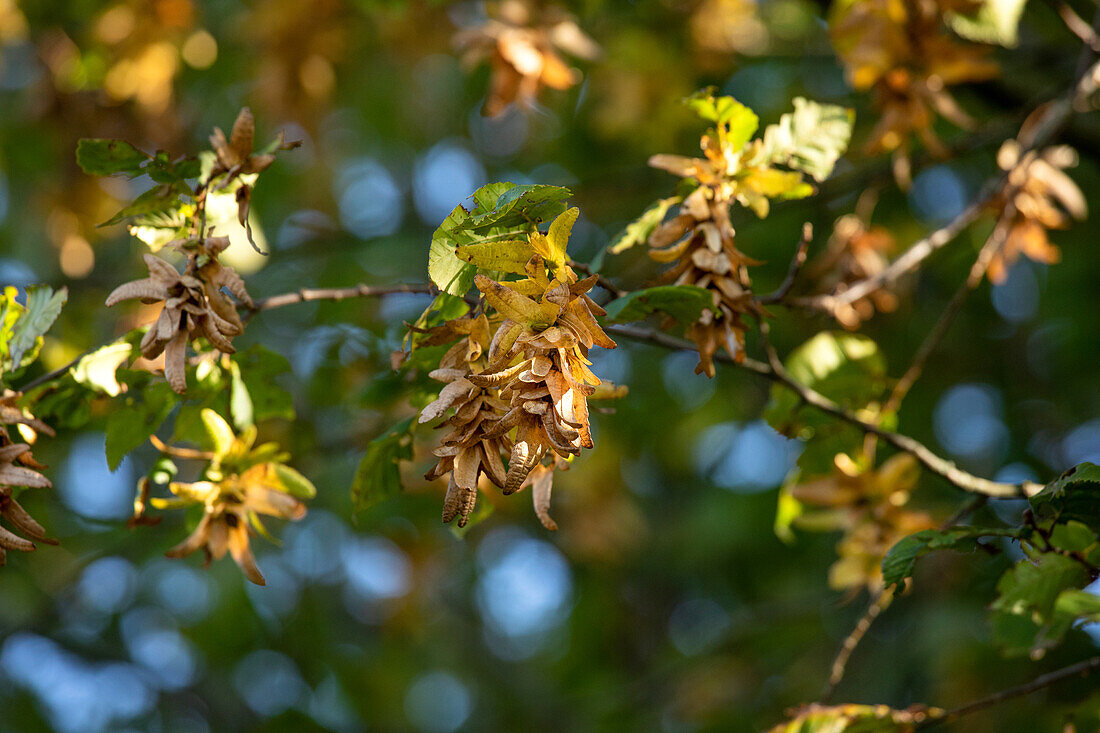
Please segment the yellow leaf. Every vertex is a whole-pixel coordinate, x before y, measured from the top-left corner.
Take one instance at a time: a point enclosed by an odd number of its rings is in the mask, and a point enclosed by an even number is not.
[[[803,181],[801,173],[784,171],[768,168],[761,168],[753,170],[739,180],[739,186],[753,193],[769,197],[796,195],[802,192]]]
[[[579,209],[574,207],[567,210],[554,219],[550,226],[546,238],[549,244],[550,256],[543,256],[551,263],[555,273],[567,263],[567,247],[572,229],[579,216]]]
[[[520,275],[525,275],[525,266],[535,250],[531,243],[518,240],[505,240],[507,241],[484,242],[456,247],[456,254],[458,258],[485,270],[500,271]]]

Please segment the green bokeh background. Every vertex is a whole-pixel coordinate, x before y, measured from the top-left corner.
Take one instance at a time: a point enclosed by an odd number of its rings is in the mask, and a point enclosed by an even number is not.
[[[261,437],[281,442],[320,490],[303,525],[279,528],[284,547],[254,542],[269,587],[251,589],[228,560],[199,572],[197,559],[167,562],[161,555],[185,533],[182,515],[134,532],[123,527],[131,486],[101,476],[94,448],[103,418],[35,448],[59,490],[25,494],[25,504],[63,543],[10,559],[0,574],[0,732],[65,731],[407,730],[752,731],[777,723],[787,708],[817,698],[833,656],[868,600],[827,588],[836,536],[802,534],[788,547],[773,535],[776,454],[737,447],[767,401],[767,385],[740,371],[722,368],[713,383],[691,373],[694,358],[627,342],[596,361],[630,387],[630,396],[596,418],[597,447],[557,480],[552,512],[562,531],[542,530],[525,496],[491,500],[497,511],[461,539],[438,523],[441,488],[418,479],[429,461],[423,446],[406,469],[408,492],[353,518],[349,487],[366,442],[412,412],[389,373],[389,352],[426,301],[414,299],[305,304],[260,314],[236,343],[259,343],[287,356],[296,368],[280,382],[293,393],[298,419],[262,425]],[[79,137],[122,137],[147,150],[197,151],[214,125],[228,128],[242,104],[251,105],[263,139],[282,129],[306,142],[263,175],[252,204],[272,251],[246,279],[254,298],[304,288],[425,281],[432,193],[454,205],[454,181],[520,180],[570,186],[582,213],[572,256],[585,261],[675,181],[644,164],[652,153],[694,154],[701,126],[679,99],[712,83],[775,122],[797,94],[857,109],[854,149],[816,198],[778,206],[767,220],[736,212],[739,247],[767,263],[753,272],[761,292],[781,282],[804,220],[823,234],[869,184],[882,188],[874,218],[905,245],[952,216],[995,170],[993,153],[1023,115],[1070,84],[1079,44],[1043,2],[1027,5],[1018,48],[995,52],[1005,72],[995,81],[956,90],[979,132],[939,128],[963,152],[947,163],[917,155],[916,184],[908,194],[893,186],[887,160],[863,157],[859,148],[875,119],[867,97],[850,92],[828,44],[821,3],[763,0],[758,5],[769,43],[755,55],[703,53],[688,30],[696,2],[576,2],[571,9],[605,51],[574,90],[544,94],[540,109],[487,123],[479,115],[488,69],[464,70],[449,45],[455,24],[477,6],[416,2],[168,0],[123,3],[135,20],[127,37],[111,43],[110,3],[22,1],[23,28],[0,1],[0,274],[5,283],[67,285],[71,296],[35,367],[44,372],[127,330],[121,313],[101,307],[114,285],[141,275],[142,245],[119,228],[96,228],[133,188],[84,176],[72,155]],[[996,301],[988,283],[979,287],[907,400],[899,427],[971,470],[991,477],[1007,465],[1047,481],[1083,452],[1100,453],[1098,331],[1100,260],[1087,222],[1053,236],[1064,257],[1056,267],[1022,264]],[[1003,660],[991,646],[985,612],[1008,556],[940,554],[919,564],[914,590],[896,601],[857,649],[837,701],[951,707],[1096,653],[1096,639],[1080,630],[1042,660]],[[985,221],[939,253],[907,285],[900,309],[866,324],[898,376],[962,278],[991,225]],[[934,431],[936,405],[957,384],[985,384],[1001,404],[989,449],[964,456]],[[1075,680],[968,718],[955,731],[1053,731],[1095,685]],[[122,98],[108,90],[119,61],[141,59],[151,45],[177,59],[160,97]],[[1074,176],[1091,203],[1099,190],[1100,127],[1094,115],[1079,115],[1063,137],[1082,154]],[[783,354],[831,323],[776,308],[773,332]],[[658,272],[641,251],[607,259],[604,272],[626,289],[644,286]],[[914,503],[944,518],[965,500],[957,491],[925,475]],[[178,50],[201,28],[217,39],[217,60],[201,70],[178,58]],[[76,236],[90,245],[95,265],[77,278],[61,267],[66,241]],[[81,516],[96,491],[121,496],[122,517]],[[156,457],[150,446],[136,451],[121,475],[136,478]],[[358,236],[349,224],[362,209],[384,233]],[[192,669],[172,677],[173,649]],[[509,643],[498,624],[531,632]],[[745,486],[753,470],[772,483]]]

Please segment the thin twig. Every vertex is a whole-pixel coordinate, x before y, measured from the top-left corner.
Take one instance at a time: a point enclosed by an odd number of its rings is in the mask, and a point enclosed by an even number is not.
[[[1100,669],[1100,656],[1096,656],[1041,676],[1027,683],[1006,689],[918,723],[916,727],[920,729],[954,721],[965,716],[1014,698],[1027,695],[1065,679],[1079,675],[1083,676]]]
[[[970,293],[977,288],[983,279],[993,259],[1003,246],[1009,233],[1013,207],[1010,203],[1006,208],[1005,215],[1000,218],[995,229],[979,253],[964,282],[956,292],[935,324],[917,350],[909,367],[893,389],[883,408],[883,413],[889,413],[897,410],[905,396],[921,374],[928,359],[941,342],[960,311]]]
[[[794,285],[801,270],[807,259],[808,249],[813,237],[813,226],[808,222],[803,224],[802,237],[790,264],[784,280],[776,290],[770,293],[757,297],[756,302],[763,305],[778,303],[785,299]]]
[[[779,368],[747,357],[737,362],[724,353],[715,353],[715,359],[736,366],[783,385],[792,391],[805,403],[823,412],[852,425],[867,433],[872,433],[897,449],[913,455],[925,468],[962,490],[997,498],[1011,498],[1032,496],[1044,487],[1030,480],[1015,484],[992,481],[976,476],[957,467],[954,463],[939,456],[914,438],[890,431],[862,419],[821,394],[795,380],[780,363]],[[675,350],[694,350],[695,346],[689,342],[664,333],[645,328],[622,325],[608,325],[606,331],[631,339],[649,343]]]
[[[376,286],[361,284],[345,288],[304,289],[256,300],[253,307],[245,310],[261,311],[309,301],[328,300],[341,300],[360,297],[374,297],[405,293],[420,294],[432,294],[436,292],[433,286],[425,284],[403,284]]]
[[[327,300],[341,300],[356,297],[379,297],[403,293],[424,294],[433,294],[437,292],[433,286],[426,284],[402,284],[383,286],[370,286],[363,283],[347,288],[315,289],[303,289],[256,300],[252,307],[240,306],[247,320],[259,312],[294,304],[310,301]],[[90,348],[66,364],[31,380],[19,388],[19,392],[26,392],[61,377],[84,358],[105,346],[118,342],[118,337],[110,341]]]
[[[614,284],[610,279],[599,273],[593,273],[590,265],[570,260],[570,267],[587,275],[597,274],[597,284],[602,288],[606,290],[616,298],[620,298],[628,293]]]
[[[856,282],[839,292],[788,300],[788,304],[834,313],[838,306],[848,305],[883,287],[891,284],[916,269],[931,255],[952,241],[982,215],[991,201],[1008,185],[1009,171],[986,183],[972,202],[951,221],[915,243],[882,271]],[[1083,50],[1075,83],[1068,92],[1051,102],[1036,125],[1018,137],[1023,147],[1021,159],[1029,152],[1045,145],[1064,128],[1073,113],[1083,107],[1083,102],[1096,91],[1100,81],[1097,77],[1098,66],[1092,60],[1095,54],[1087,45]]]
[[[1069,30],[1095,52],[1100,53],[1100,38],[1087,21],[1082,18],[1063,0],[1047,0],[1048,4],[1052,6]]]
[[[62,376],[75,366],[85,357],[103,346],[97,346],[82,353],[66,364],[60,367],[31,380],[17,390],[22,393],[24,393]]]
[[[845,639],[831,666],[829,679],[821,694],[821,703],[828,703],[842,679],[845,673],[849,659],[868,631],[875,620],[889,605],[893,597],[893,588],[887,588],[880,591],[872,601],[851,632]]]
[[[883,287],[891,285],[904,275],[916,269],[932,254],[952,241],[982,215],[987,205],[1000,187],[1000,179],[996,184],[985,186],[977,198],[950,222],[915,243],[883,270],[875,274],[851,284],[840,292],[793,299],[786,301],[793,305],[834,313],[839,306],[848,305]]]

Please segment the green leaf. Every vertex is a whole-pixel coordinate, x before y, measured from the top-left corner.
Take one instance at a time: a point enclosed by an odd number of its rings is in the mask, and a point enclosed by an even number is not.
[[[724,140],[735,152],[740,151],[752,137],[759,125],[759,118],[753,111],[730,96],[714,96],[715,89],[711,87],[700,91],[685,99],[685,103],[703,119],[714,123],[721,129]]]
[[[1095,544],[1098,540],[1097,533],[1082,523],[1071,520],[1064,524],[1058,524],[1053,527],[1049,538],[1051,545],[1067,552],[1083,552]]]
[[[85,138],[78,141],[76,153],[77,162],[85,173],[98,176],[107,176],[122,173],[135,177],[142,173],[141,167],[150,157],[126,141],[111,139],[91,139]]]
[[[518,185],[508,182],[496,182],[482,187],[473,193],[474,206],[472,211],[458,205],[434,232],[429,253],[429,277],[444,292],[461,297],[469,291],[478,268],[457,255],[456,248],[509,239],[515,240],[537,231],[537,223],[553,218],[565,210],[565,201],[572,193],[563,187],[540,185]]]
[[[369,443],[357,469],[351,488],[353,504],[357,512],[367,509],[401,492],[402,488],[399,466],[399,461],[412,459],[412,441],[411,432],[414,425],[414,416],[403,420]]]
[[[116,373],[120,366],[128,360],[133,352],[133,346],[126,342],[118,342],[102,347],[80,359],[69,371],[77,383],[114,397],[120,395],[121,387],[116,377]]]
[[[206,432],[206,436],[216,459],[222,459],[231,451],[236,437],[228,422],[214,410],[204,407],[201,412],[201,418]]]
[[[1092,609],[1074,592],[1061,601],[1064,591],[1077,591],[1089,581],[1089,574],[1083,565],[1074,559],[1061,554],[1045,553],[1033,558],[1025,558],[1003,574],[997,586],[999,594],[991,607],[995,643],[1008,655],[1029,654],[1036,658],[1049,648],[1058,645],[1077,619],[1073,612],[1079,609],[1089,613]]]
[[[985,0],[974,14],[970,15],[953,12],[944,15],[947,23],[955,33],[967,39],[983,43],[996,44],[1009,48],[1014,48],[1019,44],[1018,30],[1020,18],[1027,0]]]
[[[610,302],[606,307],[608,320],[619,322],[639,321],[654,313],[661,312],[666,313],[680,323],[686,325],[698,320],[705,309],[713,307],[713,297],[709,290],[695,286],[685,285],[665,285],[631,292],[626,296]]]
[[[482,233],[488,229],[510,228],[536,225],[541,222],[548,221],[565,211],[566,207],[565,202],[572,194],[571,190],[563,187],[540,184],[503,184],[509,186],[498,197],[493,207],[483,213],[474,213],[470,216],[468,226],[474,232]]]
[[[903,584],[904,580],[912,576],[917,560],[932,551],[944,549],[963,551],[974,550],[977,546],[976,539],[988,533],[980,528],[957,527],[945,530],[928,529],[917,532],[902,539],[891,547],[882,561],[883,581],[887,587]]]
[[[67,299],[68,293],[66,287],[54,292],[49,286],[26,286],[26,305],[20,304],[16,299],[19,291],[13,286],[6,286],[0,299],[0,374],[17,370],[34,361],[42,342],[42,337],[54,323]]]
[[[125,455],[145,443],[162,424],[180,398],[165,381],[151,384],[146,384],[139,389],[133,388],[127,393],[123,406],[111,413],[108,419],[106,429],[106,454],[110,471],[116,470]]]
[[[866,336],[842,332],[821,332],[793,351],[785,361],[786,368],[796,381],[817,391],[847,409],[857,412],[875,404],[883,398],[887,382],[885,361],[875,342]],[[799,465],[808,476],[829,474],[832,469],[832,459],[837,452],[858,452],[863,440],[863,433],[853,426],[839,424],[834,419],[812,410],[805,410],[795,394],[779,385],[773,385],[764,417],[774,429],[786,436],[806,440],[807,444],[799,460]],[[886,426],[890,423],[887,415]]]
[[[429,252],[428,270],[430,279],[442,292],[459,297],[464,296],[473,284],[473,278],[477,271],[476,265],[466,262],[455,253],[459,246],[477,244],[479,240],[463,228],[469,219],[469,212],[459,204],[444,220],[433,234]]]
[[[249,391],[242,377],[239,364],[234,361],[230,361],[230,414],[235,428],[239,431],[243,430],[254,425],[253,405]]]
[[[102,227],[123,223],[132,223],[138,226],[157,226],[164,229],[158,223],[170,224],[176,220],[179,209],[185,205],[179,194],[188,194],[186,188],[176,184],[155,185],[109,219],[97,226]]]
[[[792,530],[792,525],[803,514],[805,507],[798,499],[792,495],[785,484],[780,488],[777,502],[776,513],[773,525],[773,530],[776,536],[786,544],[792,544],[795,540],[795,536]]]
[[[1055,613],[1072,616],[1076,622],[1081,621],[1088,623],[1100,622],[1100,596],[1084,590],[1074,589],[1061,591],[1055,603]]]
[[[182,157],[172,161],[166,152],[159,151],[148,162],[144,167],[142,172],[148,174],[153,181],[161,184],[182,182],[188,179],[197,179],[201,171],[201,164],[198,158],[188,157]]]
[[[625,226],[612,240],[607,251],[613,254],[618,254],[635,246],[645,244],[654,230],[663,222],[669,210],[682,201],[682,197],[676,196],[662,199],[650,205],[640,217]]]
[[[1071,468],[1030,499],[1031,507],[1038,519],[1043,522],[1062,523],[1076,520],[1094,532],[1100,533],[1100,466],[1085,462]]]
[[[840,156],[845,152],[850,140],[854,119],[854,111],[835,105],[824,105],[799,97],[794,100],[794,112],[783,115],[778,123],[765,129],[760,150],[747,162],[747,166],[758,166],[770,164],[784,165],[795,170],[805,172],[819,182],[828,178]]]
[[[313,499],[316,495],[316,488],[313,483],[298,471],[284,464],[274,463],[273,467],[275,473],[286,492],[294,497],[302,499]]]

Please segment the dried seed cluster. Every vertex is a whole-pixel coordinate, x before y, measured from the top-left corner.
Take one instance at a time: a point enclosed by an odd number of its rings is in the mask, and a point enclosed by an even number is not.
[[[752,158],[752,151],[732,150],[715,136],[704,135],[700,144],[705,158],[695,159],[671,155],[654,155],[649,164],[685,179],[694,179],[699,185],[681,203],[677,215],[655,229],[649,237],[650,257],[659,263],[675,263],[658,282],[701,287],[711,291],[715,308],[704,311],[701,319],[688,327],[688,335],[697,345],[701,360],[694,371],[714,377],[713,356],[721,346],[736,360],[744,359],[745,327],[742,317],[753,309],[748,266],[761,264],[740,251],[734,244],[735,230],[730,220],[730,208],[734,202],[751,207],[761,216],[768,212],[768,191],[764,180],[780,177],[779,187],[791,185],[799,175],[770,170],[746,170],[740,160]]]
[[[830,19],[830,32],[834,47],[845,66],[849,80],[857,90],[872,90],[881,116],[868,142],[868,154],[897,150],[904,162],[904,176],[908,176],[908,152],[911,136],[916,135],[933,154],[946,157],[948,152],[933,131],[933,122],[937,114],[962,127],[970,127],[972,122],[947,90],[947,86],[989,79],[998,73],[998,66],[987,59],[989,48],[960,42],[947,28],[944,16],[950,12],[973,14],[981,7],[981,0],[862,0],[854,3],[836,3]]]
[[[542,87],[562,90],[571,88],[580,82],[581,74],[562,59],[558,51],[589,61],[599,56],[599,46],[585,34],[571,17],[558,8],[549,8],[538,13],[524,0],[505,0],[490,6],[491,15],[478,25],[458,31],[454,38],[454,45],[462,54],[462,61],[469,66],[474,66],[488,59],[492,70],[490,85],[484,107],[485,115],[496,116],[514,102],[525,108],[533,106]]]
[[[250,581],[259,585],[265,585],[265,580],[258,568],[250,546],[250,529],[258,522],[256,515],[265,515],[282,519],[299,520],[307,514],[305,505],[285,492],[275,472],[273,464],[265,463],[250,467],[239,475],[231,474],[219,482],[205,481],[170,484],[170,490],[177,496],[204,505],[204,514],[194,531],[181,543],[166,552],[167,557],[181,558],[203,549],[208,562],[223,558],[228,552]]]
[[[52,488],[51,482],[38,471],[46,467],[34,460],[29,443],[14,441],[8,431],[9,426],[22,425],[37,433],[54,436],[53,430],[43,422],[35,418],[17,405],[20,393],[5,389],[0,397],[0,566],[5,564],[7,550],[29,552],[36,549],[35,542],[57,544],[56,540],[48,537],[43,527],[25,511],[13,495],[14,489],[22,487],[31,488]],[[4,527],[3,523],[10,525],[18,534]]]
[[[316,491],[312,484],[294,469],[282,464],[290,457],[271,442],[255,446],[258,430],[252,425],[236,436],[227,422],[213,410],[202,409],[201,419],[215,450],[211,453],[198,455],[210,460],[196,482],[169,482],[168,487],[175,498],[149,497],[151,483],[146,478],[141,482],[131,525],[156,523],[160,519],[145,517],[146,504],[158,509],[177,509],[198,505],[203,508],[203,516],[194,530],[185,540],[166,552],[167,557],[181,558],[203,549],[208,564],[229,554],[251,582],[264,586],[265,581],[257,566],[250,546],[250,536],[253,532],[272,540],[260,516],[298,521],[306,515],[306,506],[298,499],[314,497]],[[170,456],[172,448],[165,446]]]
[[[1087,216],[1087,203],[1082,192],[1063,169],[1077,166],[1078,154],[1068,146],[1052,146],[1039,151],[1024,152],[1018,140],[1007,140],[1000,149],[997,158],[998,166],[1009,173],[1007,189],[990,204],[998,214],[1001,227],[1007,227],[1004,243],[990,264],[988,272],[991,282],[1002,283],[1007,277],[1007,269],[1023,255],[1034,261],[1053,264],[1060,261],[1061,251],[1048,240],[1048,229],[1068,229],[1073,219],[1084,220]]]
[[[569,266],[554,267],[556,275],[551,281],[541,255],[535,254],[524,267],[528,276],[525,280],[500,282],[479,274],[475,283],[495,313],[458,319],[439,326],[422,343],[445,342],[459,333],[465,336],[449,350],[431,377],[446,383],[438,398],[422,410],[420,422],[431,422],[453,409],[454,413],[442,424],[452,428],[434,453],[441,459],[426,477],[432,479],[451,474],[442,517],[445,523],[459,517],[459,526],[465,526],[474,507],[481,475],[508,494],[531,484],[535,509],[545,527],[557,529],[548,512],[553,467],[593,446],[587,401],[602,381],[589,369],[588,350],[593,346],[616,347],[595,319],[606,312],[587,295],[598,279],[594,276],[578,281]]]
[[[237,272],[218,261],[218,255],[230,245],[228,237],[208,237],[179,240],[170,244],[188,258],[182,275],[171,263],[150,254],[143,255],[150,277],[125,283],[114,290],[106,300],[107,307],[127,299],[138,299],[147,304],[162,303],[162,309],[158,318],[145,335],[140,346],[143,356],[151,360],[165,354],[165,376],[174,391],[181,394],[186,391],[186,347],[189,342],[204,337],[216,348],[226,353],[235,352],[230,339],[242,332],[243,325],[235,305],[222,289],[227,290],[247,307],[254,304]]]
[[[919,465],[910,454],[898,454],[888,459],[877,469],[861,466],[845,453],[835,455],[833,474],[801,483],[784,489],[804,505],[820,508],[818,512],[804,516],[802,521],[818,530],[843,529],[844,534],[837,546],[839,558],[830,569],[829,579],[832,586],[839,589],[867,586],[874,590],[882,587],[881,561],[891,547],[904,537],[921,530],[935,528],[935,523],[929,515],[905,507],[919,478]]]
[[[896,240],[888,230],[879,226],[869,226],[858,215],[850,214],[837,220],[825,250],[807,269],[805,276],[814,282],[816,292],[840,294],[851,284],[878,275],[890,264],[889,255],[896,246]],[[832,310],[834,317],[846,328],[854,330],[877,312],[886,313],[893,312],[898,306],[898,297],[892,285],[884,285],[854,302],[835,306]]]

